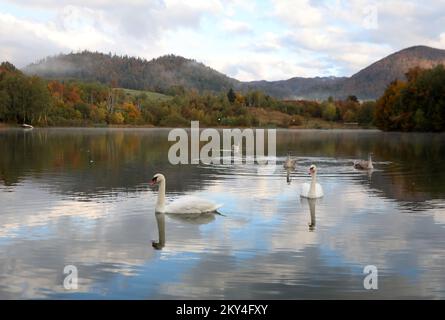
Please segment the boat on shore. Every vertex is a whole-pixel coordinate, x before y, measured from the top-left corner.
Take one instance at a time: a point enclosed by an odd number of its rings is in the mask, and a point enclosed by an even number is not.
[[[21,128],[28,129],[32,129],[35,128],[31,125],[26,124],[22,124],[21,127]]]

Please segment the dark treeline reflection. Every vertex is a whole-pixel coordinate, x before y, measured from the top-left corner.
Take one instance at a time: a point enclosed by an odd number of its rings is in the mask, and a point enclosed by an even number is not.
[[[0,133],[0,179],[4,185],[12,187],[26,177],[30,177],[59,193],[91,196],[95,193],[110,194],[110,190],[133,192],[145,187],[155,172],[167,172],[169,178],[168,185],[173,189],[179,192],[189,189],[204,187],[206,179],[200,176],[210,172],[200,172],[196,166],[188,166],[186,171],[181,165],[170,165],[168,161],[168,148],[173,143],[167,141],[168,130],[164,129],[150,130],[134,130],[118,129],[114,130],[100,129],[44,129],[32,131],[6,130]],[[204,180],[202,184],[189,182]]]
[[[220,171],[217,167],[204,170],[198,166],[171,165],[168,161],[168,148],[173,143],[167,141],[168,129],[42,129],[27,131],[9,129],[0,131],[0,178],[4,186],[12,187],[28,176],[36,182],[43,184],[57,192],[70,195],[94,195],[103,192],[109,195],[111,190],[133,192],[140,188],[145,189],[152,175],[157,172],[165,172],[168,178],[167,189],[180,192],[203,188],[214,179],[221,179],[225,175],[219,175]],[[366,158],[368,152],[373,152],[377,170],[370,175],[364,174],[360,181],[371,188],[381,191],[387,197],[399,200],[418,201],[444,196],[445,170],[443,163],[445,156],[445,134],[436,134],[384,133],[377,131],[351,131],[277,130],[277,156],[285,156],[289,150],[296,157],[319,157],[337,159],[351,159]],[[298,170],[305,170],[300,166]]]

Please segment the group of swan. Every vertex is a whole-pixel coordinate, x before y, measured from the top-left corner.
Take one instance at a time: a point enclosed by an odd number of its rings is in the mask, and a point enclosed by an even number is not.
[[[201,214],[214,212],[217,213],[217,211],[222,205],[208,200],[189,196],[181,198],[167,205],[165,202],[165,195],[166,179],[163,174],[158,173],[154,175],[151,181],[151,185],[159,185],[158,197],[156,204],[155,211],[159,213],[186,214]],[[317,167],[313,163],[309,168],[309,173],[311,176],[311,182],[302,184],[300,196],[304,198],[313,199],[324,197],[323,188],[317,181]],[[362,160],[353,164],[355,169],[369,170],[373,168],[371,153],[368,156],[368,161]],[[285,169],[295,169],[296,164],[296,160],[291,158],[289,153],[284,165]]]
[[[323,189],[321,185],[316,182],[317,178],[317,168],[315,165],[311,165],[309,169],[309,173],[312,178],[310,183],[304,183],[302,186],[300,196],[304,198],[313,199],[320,198],[324,196]],[[372,153],[368,153],[368,160],[362,160],[354,162],[354,168],[361,170],[372,170],[373,168],[372,157]],[[296,165],[296,161],[290,158],[289,154],[283,166],[287,169],[294,169]]]

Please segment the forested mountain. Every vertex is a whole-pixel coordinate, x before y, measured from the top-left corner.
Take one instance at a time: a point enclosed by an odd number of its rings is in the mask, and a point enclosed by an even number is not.
[[[165,93],[173,87],[181,86],[187,89],[197,89],[201,91],[225,91],[236,85],[238,81],[229,77],[193,60],[173,55],[167,55],[149,61],[139,58],[106,54],[95,52],[84,51],[79,53],[62,54],[44,59],[26,67],[23,71],[28,74],[37,75],[49,79],[75,79],[85,81],[98,81],[104,84],[131,89],[148,90]]]
[[[434,67],[440,64],[445,64],[445,50],[436,49],[424,46],[415,46],[400,51],[390,55],[374,63],[350,77],[337,78],[339,77],[292,78],[287,80],[270,82],[264,81],[256,81],[242,84],[243,88],[249,87],[259,89],[273,96],[281,98],[290,99],[302,98],[305,99],[326,99],[330,96],[337,98],[343,99],[349,96],[354,95],[361,99],[375,99],[381,96],[389,84],[396,79],[401,80],[406,80],[405,74],[411,69],[417,67],[426,69]]]
[[[290,100],[305,99],[326,99],[330,96],[336,96],[343,82],[347,78],[341,77],[319,77],[311,78],[295,77],[287,80],[273,81],[260,81],[244,82],[240,84],[239,89],[244,91],[253,90],[260,90],[274,97]]]
[[[405,80],[405,73],[413,67],[430,68],[440,64],[445,64],[445,50],[436,49],[424,46],[415,46],[397,52],[374,63],[350,77],[323,77],[307,78],[295,77],[287,80],[275,81],[263,81],[241,82],[227,76],[196,61],[173,55],[169,55],[148,61],[143,59],[131,57],[89,52],[74,53],[49,57],[25,68],[23,72],[51,79],[74,79],[92,81],[98,81],[105,84],[132,89],[147,90],[166,93],[183,88],[188,89],[196,89],[200,91],[226,92],[231,87],[239,91],[260,90],[274,97],[284,99],[326,99],[330,96],[337,98],[345,98],[353,94],[361,99],[375,99],[382,95],[387,85],[396,79]]]

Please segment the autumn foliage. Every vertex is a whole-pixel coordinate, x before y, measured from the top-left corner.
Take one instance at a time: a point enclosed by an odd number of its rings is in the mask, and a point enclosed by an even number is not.
[[[424,70],[419,68],[411,69],[406,75],[407,81],[394,81],[388,86],[383,95],[377,102],[375,113],[375,124],[381,129],[387,131],[431,131],[436,132],[445,131],[445,69],[441,64],[431,69]]]
[[[9,63],[5,62],[0,65],[0,122],[23,123],[44,126],[133,125],[174,126],[189,126],[191,120],[198,120],[205,126],[278,126],[282,127],[303,126],[314,121],[332,124],[351,124],[369,127],[374,125],[383,130],[400,131],[445,131],[445,68],[441,66],[426,70],[415,68],[406,73],[406,81],[396,80],[389,84],[382,97],[376,101],[360,101],[353,95],[341,100],[330,98],[324,101],[291,100],[285,101],[274,98],[258,90],[242,92],[230,88],[221,92],[207,91],[202,92],[176,85],[167,90],[169,95],[146,91],[141,91],[118,88],[112,83],[106,85],[95,82],[83,82],[72,80],[45,80],[39,77],[26,75]]]

